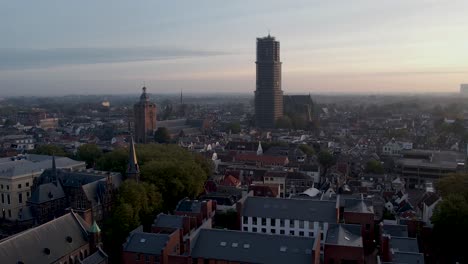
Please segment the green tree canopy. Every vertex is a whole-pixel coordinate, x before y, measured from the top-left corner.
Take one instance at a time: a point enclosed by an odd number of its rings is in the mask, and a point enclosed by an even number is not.
[[[98,159],[102,156],[102,152],[100,148],[95,144],[84,144],[79,147],[77,151],[77,158],[80,160],[85,161],[88,167],[94,167],[95,164]]]
[[[375,160],[371,160],[367,162],[366,165],[365,171],[368,173],[382,174],[384,173],[384,169],[382,163],[379,161]]]
[[[97,160],[96,165],[97,169],[106,171],[110,171],[119,172],[124,176],[127,169],[128,157],[129,153],[127,149],[123,148],[118,148],[110,152],[104,154]]]
[[[241,132],[241,127],[239,122],[231,122],[226,125],[226,131],[229,131],[234,134],[237,134]]]
[[[38,146],[33,150],[30,153],[34,154],[47,155],[63,156],[67,156],[67,154],[64,148],[61,146],[49,144],[50,145],[42,145]]]
[[[445,177],[438,181],[436,185],[437,189],[442,196],[442,201],[437,204],[430,222],[434,225],[433,233],[434,237],[435,248],[437,248],[441,263],[456,263],[454,262],[464,263],[468,261],[468,255],[465,248],[465,238],[468,237],[468,174],[457,174]]]
[[[291,129],[293,128],[292,119],[287,116],[283,116],[277,120],[276,123],[276,127],[281,129]]]
[[[335,160],[332,154],[329,152],[325,150],[323,150],[318,153],[318,161],[320,164],[324,169],[324,174],[326,174],[327,170],[332,166],[335,164]]]
[[[171,139],[168,129],[165,127],[159,127],[155,133],[154,137],[156,142],[159,143],[164,144],[169,143]]]
[[[310,146],[305,144],[301,144],[300,146],[299,144],[299,149],[301,149],[301,151],[302,151],[309,157],[313,156],[315,153],[315,152],[314,148]]]

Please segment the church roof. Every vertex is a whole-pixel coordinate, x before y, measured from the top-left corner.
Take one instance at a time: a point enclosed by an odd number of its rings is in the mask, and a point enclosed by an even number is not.
[[[127,174],[139,174],[139,168],[137,159],[136,154],[133,137],[131,137],[131,139],[129,149],[129,159],[127,171]]]

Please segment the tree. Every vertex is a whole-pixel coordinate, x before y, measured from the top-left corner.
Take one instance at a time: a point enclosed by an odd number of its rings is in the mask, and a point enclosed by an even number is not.
[[[327,170],[332,166],[335,164],[335,160],[332,154],[329,152],[325,150],[323,150],[319,152],[318,157],[318,161],[324,169],[324,173],[322,174],[326,175]]]
[[[435,247],[439,250],[439,254],[441,259],[441,263],[456,263],[454,262],[464,263],[468,261],[468,257],[464,245],[464,240],[468,235],[468,174],[455,174],[444,177],[436,183],[436,188],[442,196],[443,200],[436,205],[431,221],[434,226],[433,232]]]
[[[95,144],[84,144],[79,147],[77,151],[77,157],[78,159],[86,162],[88,168],[89,167],[94,167],[95,164],[98,159],[102,156],[102,152],[100,148]]]
[[[314,148],[310,146],[305,144],[301,144],[300,146],[299,144],[299,149],[302,151],[309,157],[313,156],[315,153]]]
[[[241,132],[241,127],[239,122],[232,122],[226,125],[226,131],[229,131],[234,134],[237,134]]]
[[[6,119],[4,122],[3,126],[6,127],[14,126],[16,123],[11,119]]]
[[[42,145],[38,146],[33,150],[30,153],[34,154],[47,155],[63,156],[67,156],[67,154],[64,148],[61,146],[49,144],[50,145]]]
[[[165,127],[159,127],[155,133],[155,135],[154,137],[156,142],[159,143],[164,144],[169,143],[171,139],[168,129]]]
[[[124,176],[127,168],[128,158],[129,153],[127,149],[123,148],[118,148],[110,152],[106,153],[101,156],[96,162],[96,166],[98,170],[109,171],[120,172]]]
[[[276,123],[276,127],[278,128],[287,129],[291,129],[293,127],[292,124],[292,119],[287,116],[283,116],[277,120]]]
[[[112,263],[117,262],[120,258],[121,254],[120,250],[123,243],[130,232],[143,223],[144,228],[148,229],[155,216],[160,212],[162,201],[162,197],[154,185],[142,182],[138,183],[132,180],[128,180],[123,182],[118,191],[114,207],[112,209],[111,215],[104,223],[104,244],[106,247],[106,251],[110,253],[111,257]]]
[[[376,160],[371,160],[367,162],[366,165],[365,171],[368,173],[382,174],[384,173],[384,169],[381,162]]]

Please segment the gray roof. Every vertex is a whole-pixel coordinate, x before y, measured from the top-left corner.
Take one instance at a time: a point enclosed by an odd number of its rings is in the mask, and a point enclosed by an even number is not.
[[[60,183],[46,183],[44,184],[38,185],[32,193],[31,196],[28,201],[35,204],[39,204],[50,201],[63,198],[65,197],[65,194],[63,189]]]
[[[309,221],[313,222],[315,221],[319,222],[336,223],[337,221],[336,202],[332,201],[326,201],[303,199],[290,199],[261,197],[248,197],[245,202],[242,213],[243,216],[259,217],[263,217],[275,219],[288,219]]]
[[[392,256],[392,263],[399,264],[423,264],[425,263],[423,254],[422,253],[402,252],[395,252]]]
[[[328,229],[327,236],[325,240],[325,244],[334,245],[354,247],[363,247],[363,242],[361,234],[361,225],[343,224],[331,224]]]
[[[387,234],[393,237],[393,236],[398,237],[408,237],[408,227],[405,225],[398,225],[384,224],[383,227],[383,233],[386,234]]]
[[[354,199],[346,199],[345,202],[344,212],[348,212],[365,213],[374,213],[373,204],[372,206],[372,201],[368,200]]]
[[[188,198],[184,198],[186,199],[181,200],[178,204],[175,211],[184,212],[190,212],[197,213],[201,211],[201,205],[202,201],[194,200],[189,200]]]
[[[34,155],[28,154],[26,159],[10,161],[0,162],[0,177],[8,177],[8,178],[25,175],[38,174],[47,169],[52,167],[52,156],[42,155]],[[56,157],[56,164],[57,168],[67,168],[67,169],[79,167],[85,165],[85,163],[81,161],[76,161],[71,159],[67,157]]]
[[[158,227],[177,228],[182,228],[183,226],[183,221],[184,217],[183,216],[173,215],[169,215],[160,213],[157,217],[154,221],[154,222],[153,226]]]
[[[82,260],[78,263],[85,264],[99,264],[104,262],[108,259],[108,255],[99,247],[98,246],[98,250],[94,253]]]
[[[390,242],[390,248],[391,248],[395,251],[404,252],[408,252],[419,253],[419,249],[417,241],[415,238],[401,237],[391,237]]]
[[[201,229],[191,253],[192,258],[200,258],[222,260],[245,263],[270,264],[283,263],[293,263],[298,264],[303,263],[314,264],[314,254],[313,249],[315,242],[315,238],[277,235],[244,232],[228,230],[210,229]]]
[[[24,263],[54,263],[64,256],[87,244],[87,230],[89,227],[83,219],[72,212],[63,216],[41,225],[0,241],[0,259],[2,263],[16,263],[21,260]],[[50,250],[49,256],[45,252],[46,249]],[[71,242],[67,242],[67,237],[71,237]]]
[[[169,239],[170,235],[166,234],[160,234],[140,232],[132,232],[124,245],[124,251],[155,255],[161,255],[161,252],[164,248]]]

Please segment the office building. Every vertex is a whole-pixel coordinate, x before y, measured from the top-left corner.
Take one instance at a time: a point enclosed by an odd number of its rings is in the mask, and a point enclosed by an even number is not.
[[[271,128],[275,127],[276,121],[283,116],[283,92],[281,89],[281,73],[280,50],[280,44],[273,36],[268,35],[267,37],[257,39],[256,80],[255,103],[255,111],[256,125],[261,128]]]

